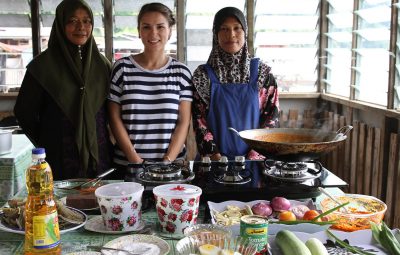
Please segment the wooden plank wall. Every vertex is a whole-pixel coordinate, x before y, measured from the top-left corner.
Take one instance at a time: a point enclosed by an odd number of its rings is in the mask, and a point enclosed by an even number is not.
[[[348,188],[343,191],[347,193],[352,193],[370,195],[378,198],[385,202],[388,208],[385,214],[385,221],[391,228],[400,228],[400,222],[400,134],[394,133],[390,134],[389,145],[385,144],[382,130],[358,121],[353,121],[351,124],[353,128],[344,144],[340,145],[333,151],[321,157],[320,161],[326,168],[337,175],[349,184]],[[325,112],[322,117],[323,123],[318,126],[310,127],[310,123],[319,123],[304,112],[302,116],[295,116],[296,111],[290,111],[285,116],[281,116],[281,120],[286,120],[281,123],[281,127],[289,127],[316,128],[324,130],[335,131],[341,127],[349,124],[343,115],[341,116],[332,112]],[[388,159],[388,165],[387,169],[383,169],[383,159]],[[386,154],[384,149],[388,147]],[[308,123],[303,122],[307,119]]]

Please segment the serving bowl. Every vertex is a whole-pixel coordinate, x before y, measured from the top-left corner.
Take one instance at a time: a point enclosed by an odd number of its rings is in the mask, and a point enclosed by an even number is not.
[[[189,255],[196,254],[194,255],[207,254],[236,254],[235,251],[242,255],[253,255],[256,253],[257,249],[255,245],[250,243],[248,239],[240,237],[241,236],[233,237],[215,238],[214,235],[198,235],[185,237],[179,241],[177,243],[175,247],[177,254],[182,255]]]
[[[387,209],[386,204],[380,200],[372,196],[363,195],[355,194],[346,194],[342,195],[334,196],[334,197],[338,202],[343,203],[349,202],[349,204],[345,206],[345,209],[342,208],[327,215],[328,219],[336,222],[331,227],[331,228],[349,232],[365,229],[370,229],[370,222],[380,223],[382,220]],[[339,205],[330,198],[326,198],[321,201],[321,210],[325,212]]]
[[[196,236],[207,235],[212,236],[216,238],[220,237],[221,238],[227,237],[228,238],[232,236],[232,234],[231,230],[227,227],[219,225],[211,224],[197,224],[195,225],[194,225],[184,229],[184,235],[187,236]]]

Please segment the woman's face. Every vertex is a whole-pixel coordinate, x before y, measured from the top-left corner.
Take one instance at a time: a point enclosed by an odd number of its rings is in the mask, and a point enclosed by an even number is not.
[[[68,40],[72,43],[76,45],[84,45],[87,41],[91,35],[92,29],[93,28],[92,21],[90,17],[88,12],[83,8],[78,8],[74,13],[68,20],[65,26],[65,33]]]
[[[168,20],[161,13],[157,12],[148,12],[143,15],[140,21],[139,28],[139,35],[144,45],[145,50],[154,51],[160,50],[164,51],[165,46],[169,39],[171,35],[171,29],[169,26]]]
[[[220,29],[217,35],[218,41],[219,46],[226,52],[232,54],[236,53],[244,46],[245,40],[245,33],[240,22],[235,18],[233,17],[229,17],[221,24]]]

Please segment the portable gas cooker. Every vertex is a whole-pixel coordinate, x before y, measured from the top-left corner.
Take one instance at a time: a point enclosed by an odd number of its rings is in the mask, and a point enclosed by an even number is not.
[[[325,168],[318,161],[298,162],[284,162],[268,160],[246,160],[241,155],[233,160],[228,160],[225,156],[218,161],[212,161],[206,157],[201,161],[179,161],[168,164],[153,162],[137,165],[133,168],[128,168],[128,174],[125,180],[139,182],[145,186],[145,190],[144,195],[151,197],[153,188],[158,185],[172,183],[190,183],[202,188],[202,201],[209,201],[218,202],[230,200],[249,201],[261,199],[265,200],[269,200],[276,196],[283,196],[289,199],[296,199],[317,198],[321,193],[318,187],[348,187],[347,183]]]

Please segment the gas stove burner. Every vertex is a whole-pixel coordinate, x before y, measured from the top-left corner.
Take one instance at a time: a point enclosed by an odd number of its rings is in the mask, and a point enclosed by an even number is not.
[[[155,185],[173,183],[185,183],[190,181],[194,179],[194,172],[188,167],[183,164],[178,164],[170,163],[172,164],[158,163],[151,163],[146,166],[142,169],[137,172],[136,178],[143,183],[151,185]]]
[[[277,170],[279,170],[281,174],[281,175],[288,176],[300,176],[306,173],[308,170],[307,164],[306,164],[302,162],[277,162],[275,166]]]
[[[263,174],[275,180],[286,182],[294,182],[298,183],[303,182],[308,180],[312,180],[320,177],[323,167],[319,162],[309,161],[311,162],[282,162],[278,161],[273,164],[270,162],[265,162],[266,169],[263,172]],[[315,168],[311,167],[312,164]]]
[[[223,184],[227,184],[229,185],[233,184],[234,185],[243,184],[247,183],[251,181],[251,177],[243,177],[240,175],[224,175],[215,178],[215,182]]]
[[[151,165],[145,168],[146,173],[149,177],[157,180],[158,179],[163,179],[167,178],[174,179],[180,179],[182,176],[180,167],[170,164],[164,164],[166,165],[160,164],[154,164],[156,165]]]

